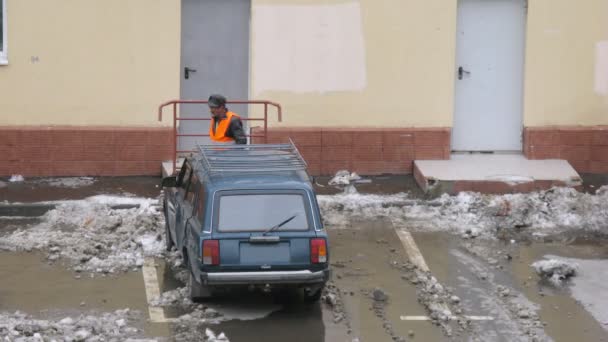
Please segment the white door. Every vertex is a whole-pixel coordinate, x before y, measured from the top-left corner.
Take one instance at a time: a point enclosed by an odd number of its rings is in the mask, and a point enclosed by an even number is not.
[[[526,0],[458,0],[456,68],[454,123],[452,133],[452,151],[522,151],[523,78],[526,10]]]
[[[212,94],[222,94],[230,100],[248,100],[249,61],[250,0],[182,0],[181,65],[181,98],[187,100],[201,99],[205,100]],[[184,134],[208,134],[209,121],[193,121],[184,120],[179,122],[179,133]],[[210,118],[208,106],[187,104],[180,107],[181,118]],[[198,143],[209,143],[209,138],[191,137],[180,137],[178,150],[191,150]],[[247,118],[247,105],[228,105],[230,110],[237,113],[243,118]]]

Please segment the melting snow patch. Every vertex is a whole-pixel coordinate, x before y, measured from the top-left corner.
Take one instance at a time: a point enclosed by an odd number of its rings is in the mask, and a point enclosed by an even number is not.
[[[80,187],[89,186],[95,183],[96,179],[92,177],[66,177],[62,178],[52,178],[40,179],[35,182],[41,184],[46,184],[53,187],[70,188],[76,188]]]
[[[218,335],[215,334],[211,329],[207,328],[205,331],[206,337],[207,337],[207,341],[224,341],[228,342],[229,341],[223,332]]]
[[[347,185],[351,184],[351,181],[361,180],[361,177],[355,173],[350,173],[349,171],[345,170],[339,170],[335,175],[328,183],[328,185],[334,186],[339,185]]]
[[[558,286],[562,285],[563,281],[567,279],[576,275],[578,268],[578,264],[570,262],[564,260],[554,259],[549,259],[535,262],[531,265],[539,275],[550,280],[554,285]]]
[[[17,251],[25,251],[40,250],[46,253],[49,260],[66,259],[75,271],[84,271],[110,273],[127,270],[143,265],[143,256],[160,256],[163,252],[164,240],[163,220],[162,213],[157,208],[158,199],[130,198],[111,196],[95,196],[84,200],[60,202],[55,209],[48,212],[43,216],[41,222],[25,229],[18,229],[0,239],[0,250]],[[139,204],[138,208],[113,210],[110,206],[118,204]]]
[[[53,320],[36,319],[26,314],[19,312],[13,314],[0,312],[0,338],[4,341],[51,341],[55,340],[66,341],[86,341],[123,340],[131,338],[140,338],[144,335],[140,330],[126,324],[140,318],[140,313],[125,309],[109,313],[82,315],[75,317],[66,317],[57,321]]]
[[[22,182],[24,181],[24,177],[21,175],[12,175],[9,180],[9,182]]]

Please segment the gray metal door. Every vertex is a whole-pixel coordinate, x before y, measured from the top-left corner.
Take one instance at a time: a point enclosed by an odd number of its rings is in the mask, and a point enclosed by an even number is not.
[[[209,95],[216,93],[222,94],[230,100],[244,100],[248,99],[249,62],[250,0],[182,0],[181,63],[181,100],[207,99]],[[208,118],[210,113],[206,105],[182,104],[180,110],[180,118]],[[207,134],[209,121],[180,121],[178,131],[182,134]],[[179,150],[192,149],[195,143],[209,143],[209,138],[180,137],[179,142]],[[247,116],[247,105],[230,105],[229,109],[237,113],[243,118]]]
[[[458,0],[457,46],[454,123],[452,137],[452,149],[458,151],[522,151],[523,76],[524,60],[526,0]]]

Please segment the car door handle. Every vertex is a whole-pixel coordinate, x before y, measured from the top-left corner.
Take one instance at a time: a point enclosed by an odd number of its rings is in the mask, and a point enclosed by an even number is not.
[[[470,71],[465,70],[462,66],[459,66],[458,71],[458,79],[461,80],[463,79],[463,75],[470,75]]]
[[[192,68],[186,67],[184,69],[184,75],[185,79],[189,79],[190,75],[190,73],[194,73],[198,70]]]

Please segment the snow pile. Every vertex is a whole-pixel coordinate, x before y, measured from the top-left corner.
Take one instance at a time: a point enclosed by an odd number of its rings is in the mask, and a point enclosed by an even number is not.
[[[128,309],[113,312],[94,315],[81,315],[77,317],[66,317],[60,320],[51,320],[35,319],[28,315],[18,312],[13,314],[0,312],[0,339],[8,341],[49,341],[53,340],[64,341],[98,341],[134,339],[143,336],[142,331],[127,324],[140,316],[140,312],[133,312]],[[136,341],[146,341],[141,338]]]
[[[127,270],[134,267],[143,266],[144,256],[159,256],[163,253],[164,225],[162,213],[156,206],[158,199],[129,198],[106,196],[95,196],[83,200],[62,202],[53,210],[46,213],[39,224],[25,229],[19,229],[0,239],[0,250],[19,251],[42,250],[49,260],[67,259],[73,269],[78,272],[84,271],[110,273]],[[112,204],[138,204],[140,208],[126,209],[111,209]]]
[[[228,342],[229,341],[223,332],[222,332],[218,335],[216,335],[213,331],[208,328],[205,331],[205,333],[207,341],[216,341],[221,342],[219,341],[224,341]]]
[[[194,304],[190,299],[188,293],[188,287],[181,287],[176,289],[167,291],[162,293],[160,297],[152,299],[150,302],[151,306],[161,307],[174,306],[180,306],[188,308]]]
[[[361,179],[361,177],[357,174],[355,172],[351,173],[346,170],[342,170],[337,172],[333,178],[328,182],[328,185],[332,186],[341,185],[347,185],[351,184],[352,181],[356,181]]]
[[[326,223],[331,226],[347,226],[361,219],[388,217],[395,225],[413,230],[438,231],[447,231],[462,235],[469,231],[476,231],[482,236],[492,236],[499,230],[516,230],[529,227],[534,228],[534,233],[539,235],[558,233],[572,229],[578,229],[608,234],[608,185],[598,190],[595,195],[578,192],[571,188],[556,188],[539,192],[523,194],[489,195],[466,192],[453,196],[445,194],[438,198],[428,201],[410,198],[407,194],[385,195],[345,194],[317,196]]]
[[[354,172],[350,173],[350,172],[346,170],[342,170],[337,172],[333,178],[328,182],[328,185],[333,186],[339,189],[342,189],[344,194],[354,194],[358,193],[357,189],[351,182],[358,182],[362,180],[360,176]]]
[[[24,177],[21,175],[12,175],[9,180],[9,182],[22,182],[24,181]]]
[[[576,275],[578,270],[578,264],[569,262],[563,260],[553,259],[549,259],[547,260],[542,260],[534,262],[531,266],[541,277],[548,279],[555,285],[558,286],[562,285],[563,281],[567,279]]]

